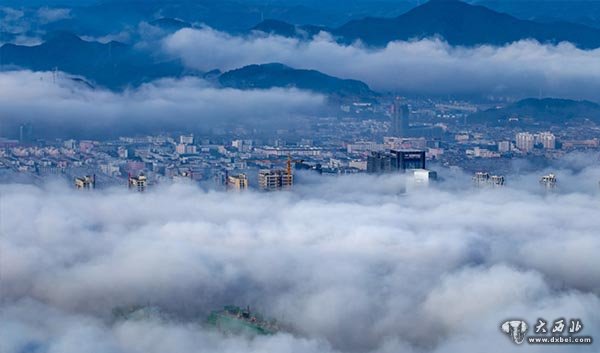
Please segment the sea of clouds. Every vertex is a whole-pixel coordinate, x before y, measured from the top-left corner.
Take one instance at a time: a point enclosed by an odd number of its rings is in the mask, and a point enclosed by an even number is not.
[[[291,88],[277,88],[262,90],[243,90],[215,87],[200,78],[190,77],[179,79],[165,78],[120,92],[97,88],[92,88],[64,73],[38,72],[16,70],[0,72],[0,131],[5,134],[15,133],[14,123],[31,122],[35,125],[51,128],[64,136],[83,131],[88,134],[105,135],[181,129],[188,131],[227,123],[259,125],[266,123],[284,125],[298,117],[319,113],[325,105],[325,96]]]
[[[315,69],[334,76],[362,80],[378,91],[396,91],[412,94],[457,94],[525,96],[553,96],[569,98],[599,100],[600,84],[600,50],[581,50],[569,43],[543,44],[533,40],[523,40],[502,46],[485,45],[473,47],[452,46],[440,39],[434,38],[409,41],[394,41],[382,48],[369,48],[358,42],[348,45],[338,43],[330,34],[323,32],[308,40],[304,40],[260,33],[244,35],[234,35],[205,27],[196,29],[183,29],[163,39],[163,51],[180,58],[189,66],[201,70],[223,69],[228,70],[251,64],[280,62],[296,68]]]
[[[597,352],[597,346],[516,346],[499,330],[502,320],[518,318],[533,324],[536,319],[579,318],[585,324],[582,334],[595,335],[600,331],[600,237],[599,167],[597,163],[575,171],[556,169],[561,186],[584,177],[594,178],[595,190],[591,182],[546,193],[537,184],[538,175],[511,176],[509,186],[501,189],[472,189],[467,175],[444,173],[446,181],[430,188],[405,188],[404,179],[397,175],[375,177],[363,175],[328,178],[304,175],[292,192],[271,193],[214,191],[183,184],[155,185],[146,193],[130,193],[124,187],[80,193],[58,182],[38,186],[10,184],[0,185],[1,352],[32,352],[266,352]],[[286,329],[274,336],[254,337],[224,335],[205,325],[208,313],[227,304],[247,305],[281,322]],[[168,316],[115,322],[111,313],[114,307],[148,305],[161,308]]]

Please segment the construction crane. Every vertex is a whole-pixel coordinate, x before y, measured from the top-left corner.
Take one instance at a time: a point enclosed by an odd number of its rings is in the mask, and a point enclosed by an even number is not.
[[[291,154],[289,153],[288,152],[288,157],[286,163],[286,171],[287,175],[292,175],[292,163],[302,163],[305,161],[302,159],[296,159],[292,160],[291,158]]]

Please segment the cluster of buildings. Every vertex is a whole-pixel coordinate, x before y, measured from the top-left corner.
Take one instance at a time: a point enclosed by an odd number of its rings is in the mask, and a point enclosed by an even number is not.
[[[519,158],[532,160],[555,159],[573,150],[600,151],[600,127],[595,125],[536,126],[526,130],[521,126],[484,127],[464,124],[468,114],[487,107],[468,102],[446,100],[394,98],[380,106],[372,104],[351,106],[346,113],[339,116],[299,120],[296,125],[265,130],[241,127],[215,128],[193,134],[187,132],[126,136],[115,139],[95,140],[86,139],[44,140],[35,135],[36,131],[31,124],[22,124],[15,134],[19,139],[0,138],[0,181],[17,176],[35,182],[52,175],[66,177],[82,189],[115,185],[127,185],[134,190],[143,190],[156,183],[179,182],[217,183],[220,187],[232,189],[286,190],[298,182],[295,172],[299,170],[312,171],[324,176],[360,173],[402,173],[422,182],[436,179],[436,173],[426,167],[439,165],[464,170],[471,173],[494,169],[496,175],[481,175],[474,183],[504,185],[503,175],[509,173],[512,159]],[[84,179],[83,175],[89,175],[94,181]]]
[[[531,153],[536,146],[546,150],[554,150],[557,146],[556,142],[556,138],[554,134],[550,132],[542,132],[534,134],[527,132],[521,132],[516,134],[515,140],[516,142],[516,148],[520,151],[524,153]],[[510,151],[510,147],[509,145],[508,151]]]

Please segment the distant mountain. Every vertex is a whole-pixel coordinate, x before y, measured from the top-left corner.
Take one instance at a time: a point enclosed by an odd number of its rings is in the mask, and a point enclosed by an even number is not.
[[[9,65],[39,71],[55,69],[69,73],[84,76],[96,84],[113,89],[123,88],[128,85],[136,85],[157,78],[168,76],[180,76],[183,72],[183,66],[178,62],[154,62],[150,56],[139,52],[127,45],[113,41],[105,44],[97,42],[85,41],[72,33],[64,32],[58,32],[49,36],[44,43],[34,46],[23,46],[11,44],[6,44],[0,47],[0,56],[1,64],[5,66]]]
[[[527,19],[542,22],[559,22],[563,21],[582,24],[592,27],[600,28],[600,1],[580,0],[555,0],[551,1],[543,0],[512,1],[500,0],[478,0],[477,4],[490,8],[496,11],[507,13],[518,18]]]
[[[141,22],[149,22],[156,18],[157,14],[166,18],[176,18],[188,23],[202,23],[219,30],[231,33],[242,33],[267,17],[296,24],[320,24],[330,26],[338,26],[350,20],[367,16],[395,16],[413,7],[416,0],[407,1],[373,0],[347,0],[343,1],[335,0],[270,1],[256,0],[97,0],[83,1],[72,6],[70,18],[48,23],[38,23],[35,27],[43,31],[67,30],[82,36],[99,37],[124,31],[134,28]],[[33,22],[38,20],[35,7],[30,11],[26,8],[25,15],[27,20]],[[23,5],[24,0],[2,0],[0,5],[8,6],[7,1],[18,3],[15,7],[22,9],[30,5]],[[51,5],[40,0],[41,5],[37,1],[31,6],[46,7]],[[60,6],[66,6],[64,2],[60,1]]]
[[[308,90],[327,95],[342,98],[347,98],[358,97],[372,99],[378,95],[368,87],[368,85],[360,81],[333,77],[314,70],[295,69],[279,63],[269,63],[271,64],[251,65],[226,72],[219,76],[218,81],[222,86],[240,89],[266,89],[276,87],[294,87],[299,89]]]
[[[585,25],[562,22],[545,23],[518,19],[509,15],[497,12],[482,6],[472,5],[456,0],[432,0],[397,17],[391,18],[368,17],[363,19],[350,21],[340,27],[327,30],[347,44],[358,39],[371,46],[383,46],[393,40],[410,40],[431,37],[441,37],[453,45],[470,46],[484,44],[500,45],[524,39],[534,39],[544,43],[553,43],[568,41],[582,48],[600,48],[600,29],[585,26]],[[291,27],[280,22],[263,23],[253,27],[268,33],[277,33],[290,36]],[[307,26],[295,26],[293,33],[303,30],[310,32],[311,28]]]
[[[177,31],[184,28],[191,28],[192,26],[191,24],[181,20],[173,18],[168,18],[164,17],[156,20],[151,21],[150,24],[168,31]]]
[[[546,123],[561,124],[576,119],[588,119],[595,122],[600,123],[600,105],[593,102],[583,100],[581,101],[562,99],[549,98],[539,99],[529,98],[514,103],[499,109],[491,109],[473,114],[467,118],[469,123],[487,123],[493,125],[508,123],[511,118],[516,123]]]
[[[323,26],[306,25],[300,26],[277,20],[272,19],[268,19],[253,27],[252,30],[256,31],[260,31],[265,33],[278,35],[286,37],[301,37],[305,39],[310,38],[321,31],[331,32],[331,29]]]

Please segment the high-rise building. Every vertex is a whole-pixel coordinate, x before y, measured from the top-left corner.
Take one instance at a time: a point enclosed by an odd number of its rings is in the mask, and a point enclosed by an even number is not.
[[[476,187],[487,187],[491,186],[496,187],[504,186],[505,180],[504,176],[498,175],[491,175],[487,172],[476,172],[472,179],[473,183]]]
[[[505,180],[504,176],[496,175],[492,175],[490,178],[490,182],[492,186],[504,186]]]
[[[259,188],[262,190],[269,191],[278,190],[282,189],[289,188],[293,185],[293,175],[290,170],[280,169],[264,169],[259,171],[258,180],[259,178]]]
[[[392,150],[389,152],[372,152],[367,158],[367,173],[378,174],[390,172],[404,172],[407,170],[426,169],[426,152],[419,150]]]
[[[421,185],[425,186],[430,184],[430,182],[437,180],[437,172],[425,169],[414,169],[413,172],[413,176],[412,181],[417,185]]]
[[[390,131],[393,136],[402,137],[407,137],[409,128],[409,119],[410,111],[408,105],[402,103],[401,99],[396,99],[392,106],[392,114],[391,127]]]
[[[76,177],[74,181],[74,183],[76,188],[81,190],[90,189],[94,189],[95,187],[95,175],[90,176],[89,175],[82,177]]]
[[[542,177],[539,182],[543,186],[547,189],[553,189],[556,187],[557,183],[557,179],[555,175],[556,174],[550,173],[547,175],[542,176]]]
[[[138,177],[129,176],[128,183],[129,188],[141,192],[145,191],[147,186],[148,181],[146,176],[142,174],[143,175],[136,176]]]
[[[392,168],[398,171],[403,172],[407,170],[420,169],[426,169],[426,152],[421,150],[392,150],[389,152],[393,155],[392,162]]]
[[[248,179],[246,175],[247,174],[240,173],[242,174],[234,175],[229,175],[227,178],[227,187],[230,188],[237,190],[241,190],[249,188],[248,187]]]
[[[544,149],[555,149],[556,147],[556,139],[555,135],[550,132],[543,132],[536,135],[537,139],[538,142],[542,145]]]
[[[390,153],[380,152],[372,152],[367,158],[367,173],[376,174],[386,173],[392,171],[392,156]]]
[[[535,138],[533,134],[526,132],[516,133],[516,146],[520,151],[524,153],[528,153],[532,151],[534,146]]]

